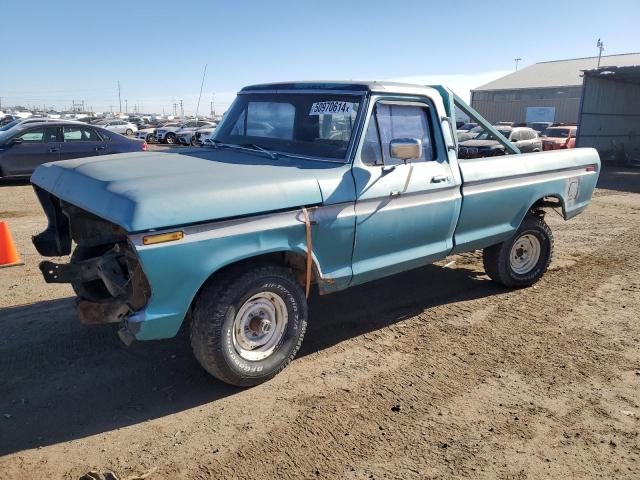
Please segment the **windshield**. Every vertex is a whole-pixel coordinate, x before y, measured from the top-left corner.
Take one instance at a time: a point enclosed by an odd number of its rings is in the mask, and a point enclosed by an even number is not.
[[[570,129],[562,128],[547,128],[543,133],[544,136],[555,138],[568,138],[570,134]]]
[[[8,130],[14,126],[20,123],[21,123],[22,120],[18,119],[19,120],[14,120],[9,123],[6,124],[0,128],[0,131],[4,131]]]
[[[477,136],[476,135],[475,140],[495,140],[496,138],[488,131],[484,131]],[[510,130],[508,129],[502,129],[498,128],[497,130],[504,136],[509,139]]]
[[[236,145],[253,145],[270,150],[298,155],[344,160],[347,153],[361,100],[360,96],[343,94],[307,93],[277,93],[251,93],[239,95],[212,137],[214,141]]]

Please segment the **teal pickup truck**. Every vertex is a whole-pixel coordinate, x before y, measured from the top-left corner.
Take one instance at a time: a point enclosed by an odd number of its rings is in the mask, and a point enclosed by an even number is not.
[[[206,371],[228,383],[247,387],[267,380],[287,365],[299,350],[307,325],[307,298],[312,288],[324,294],[425,265],[456,253],[483,249],[485,270],[491,279],[508,287],[526,287],[537,281],[545,272],[552,258],[553,236],[543,217],[546,208],[557,208],[569,220],[588,206],[601,168],[598,155],[593,148],[523,154],[447,88],[379,82],[304,82],[259,85],[243,88],[205,147],[153,153],[133,153],[49,163],[38,168],[31,179],[49,222],[48,228],[32,240],[42,256],[67,256],[76,245],[68,264],[43,261],[40,267],[47,282],[71,283],[78,296],[77,311],[82,323],[119,323],[123,341],[172,338],[188,318],[193,352]],[[498,157],[458,160],[454,126],[456,105],[488,129],[510,154]]]

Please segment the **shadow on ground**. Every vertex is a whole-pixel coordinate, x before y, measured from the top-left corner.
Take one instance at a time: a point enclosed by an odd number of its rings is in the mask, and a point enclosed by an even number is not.
[[[173,339],[154,342],[138,342],[127,348],[118,341],[115,329],[108,327],[83,327],[76,322],[73,299],[68,298],[22,306],[0,309],[0,442],[0,455],[40,446],[63,442],[116,429],[212,402],[240,391],[208,376],[197,364],[190,351],[188,337],[184,331]],[[300,356],[325,349],[345,340],[411,317],[433,306],[505,292],[500,287],[464,268],[450,269],[428,266],[423,268],[324,297],[312,297],[310,323]]]
[[[597,187],[603,189],[615,190],[617,191],[635,193],[640,193],[640,168],[628,168],[612,166],[605,164],[602,168],[598,181]]]

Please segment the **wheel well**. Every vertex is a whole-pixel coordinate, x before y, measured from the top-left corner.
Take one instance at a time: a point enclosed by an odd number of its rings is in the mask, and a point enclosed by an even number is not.
[[[211,274],[203,283],[198,290],[193,299],[186,317],[184,324],[190,323],[191,310],[195,301],[196,301],[204,287],[230,272],[235,272],[239,273],[256,265],[263,264],[275,264],[290,268],[294,276],[304,288],[306,281],[306,256],[300,253],[288,251],[280,251],[262,254],[247,258],[228,264]],[[311,282],[314,283],[319,276],[314,263],[312,270],[312,277]]]
[[[560,208],[562,213],[562,217],[566,219],[566,215],[564,203],[562,199],[559,195],[549,195],[539,199],[530,207],[529,211],[531,212],[544,214],[546,209],[551,209],[555,211]]]

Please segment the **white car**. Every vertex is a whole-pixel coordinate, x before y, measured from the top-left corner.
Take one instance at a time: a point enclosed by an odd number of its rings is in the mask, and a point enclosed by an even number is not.
[[[201,122],[207,124],[200,127],[184,128],[178,132],[178,142],[183,145],[190,145],[195,146],[201,144],[199,137],[205,135],[204,139],[209,136],[211,132],[216,128],[216,124],[211,122]]]
[[[134,124],[123,120],[115,119],[106,122],[100,125],[101,127],[114,132],[129,136],[137,132],[137,126]]]
[[[156,136],[159,142],[170,144],[174,144],[178,142],[178,137],[183,129],[195,128],[199,128],[207,126],[211,123],[209,122],[197,120],[190,120],[179,124],[173,127],[163,126],[156,129]]]
[[[149,128],[139,129],[136,134],[136,138],[146,141],[148,143],[153,143],[157,142],[157,137],[156,139],[155,133],[156,127],[153,127]]]

